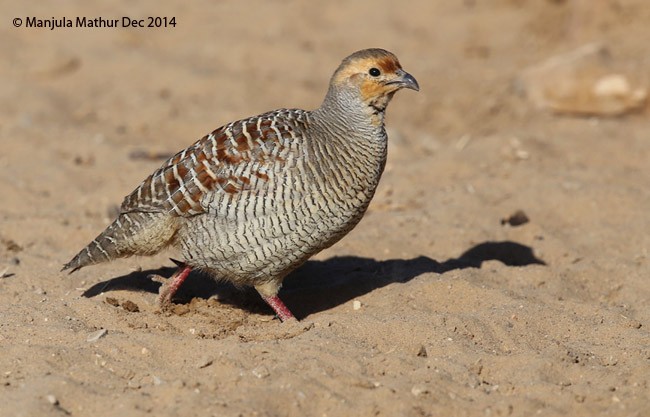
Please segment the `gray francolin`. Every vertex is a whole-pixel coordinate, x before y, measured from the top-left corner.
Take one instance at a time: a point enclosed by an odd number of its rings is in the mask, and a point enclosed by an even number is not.
[[[313,255],[337,242],[358,224],[372,199],[384,168],[387,154],[387,136],[384,125],[385,110],[394,93],[403,88],[420,90],[415,78],[403,70],[396,56],[383,49],[367,49],[356,52],[343,60],[332,76],[328,91],[321,106],[317,110],[281,109],[227,124],[209,134],[168,160],[124,199],[117,219],[63,267],[75,271],[85,266],[132,255],[153,255],[170,246],[179,248],[184,260],[177,271],[161,289],[161,302],[167,303],[193,268],[203,271],[216,279],[254,287],[283,322],[294,317],[277,295],[285,276]]]

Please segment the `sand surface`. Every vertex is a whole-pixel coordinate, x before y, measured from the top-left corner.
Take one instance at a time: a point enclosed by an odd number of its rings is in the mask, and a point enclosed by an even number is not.
[[[552,1],[394,1],[101,2],[57,1],[0,3],[0,195],[0,415],[5,416],[531,416],[650,416],[650,112],[647,107],[616,118],[557,115],[534,106],[525,95],[520,76],[529,67],[595,40],[609,47],[611,64],[646,79],[650,71],[650,4],[645,0]],[[280,296],[302,321],[282,325],[253,291],[239,291],[193,274],[179,293],[172,312],[160,313],[155,302],[159,285],[148,274],[172,275],[171,253],[88,267],[70,276],[58,270],[109,223],[122,199],[168,156],[229,121],[281,107],[315,108],[323,98],[331,73],[346,54],[367,47],[382,47],[397,53],[404,67],[420,82],[421,92],[401,91],[388,108],[389,158],[381,185],[363,222],[340,243],[321,253],[287,280]],[[13,17],[65,18],[175,17],[175,28],[14,28]],[[530,221],[517,227],[501,221],[521,209]]]

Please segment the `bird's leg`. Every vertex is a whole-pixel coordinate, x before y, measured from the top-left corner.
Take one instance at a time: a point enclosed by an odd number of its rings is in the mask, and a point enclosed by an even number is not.
[[[163,308],[171,304],[171,300],[191,271],[191,267],[181,262],[172,260],[178,267],[178,268],[171,277],[163,282],[159,290],[158,302],[161,308]]]
[[[274,311],[279,319],[283,322],[290,320],[296,320],[291,312],[277,295],[282,284],[282,279],[275,279],[273,280],[265,281],[259,284],[255,285],[255,288],[262,298]]]
[[[277,295],[273,296],[267,296],[261,295],[263,299],[274,311],[279,319],[283,322],[293,319],[295,320],[295,318],[291,312]]]

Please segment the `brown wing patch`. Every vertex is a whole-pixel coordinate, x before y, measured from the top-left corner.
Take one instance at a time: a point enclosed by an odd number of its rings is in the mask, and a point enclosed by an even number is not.
[[[179,163],[182,159],[184,155],[184,153],[182,152],[180,152],[175,155],[169,160],[168,160],[166,165],[174,165]]]
[[[242,157],[238,155],[234,155],[231,153],[226,149],[221,149],[217,148],[217,155],[216,153],[217,160],[227,164],[235,164],[243,160],[243,158]]]
[[[176,164],[178,176],[181,178],[185,178],[187,175],[189,171],[183,164]]]
[[[210,176],[207,172],[204,166],[202,166],[202,169],[197,169],[198,171],[196,175],[197,180],[207,189],[213,189],[216,179]]]
[[[169,170],[164,171],[164,175],[165,185],[169,191],[178,189],[180,187],[180,183],[176,178],[172,169],[167,169]]]
[[[229,124],[205,136],[190,147],[172,157],[159,169],[150,176],[134,191],[126,197],[122,205],[122,211],[165,211],[180,216],[194,215],[206,211],[201,203],[206,193],[213,192],[222,192],[233,195],[247,189],[262,186],[270,180],[267,168],[262,168],[266,164],[283,164],[286,158],[281,153],[286,152],[286,142],[297,139],[295,120],[301,120],[302,111],[294,110],[283,110]]]
[[[182,193],[175,193],[174,195],[173,193],[171,200],[177,209],[177,211],[181,213],[185,213],[189,212],[192,208],[191,204],[190,204]]]
[[[231,183],[228,183],[223,189],[226,193],[230,194],[234,194],[238,192],[239,191],[237,187]]]
[[[239,135],[235,137],[236,143],[236,149],[240,152],[244,152],[249,150],[250,148],[248,141],[246,137],[242,135]]]

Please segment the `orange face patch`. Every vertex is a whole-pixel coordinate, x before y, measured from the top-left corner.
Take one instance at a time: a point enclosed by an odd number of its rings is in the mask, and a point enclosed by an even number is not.
[[[386,94],[392,90],[392,88],[386,86],[372,79],[366,79],[361,82],[360,90],[361,96],[364,102],[372,101],[374,99]]]
[[[363,58],[353,61],[339,69],[335,75],[334,82],[341,84],[350,82],[359,86],[363,101],[370,101],[376,98],[391,92],[395,88],[387,86],[382,82],[396,76],[396,71],[402,68],[399,62],[394,56],[385,55],[380,57],[371,57]],[[378,68],[382,73],[376,78],[369,75],[370,68]]]

